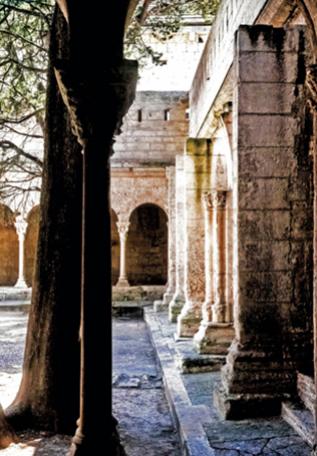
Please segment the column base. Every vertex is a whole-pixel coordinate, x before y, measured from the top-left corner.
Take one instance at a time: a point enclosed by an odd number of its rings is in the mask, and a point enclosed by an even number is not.
[[[163,296],[163,300],[158,300],[154,301],[153,305],[154,309],[155,312],[159,312],[163,311],[168,310],[170,301],[172,300],[173,296],[173,294],[167,291]]]
[[[238,343],[237,340],[233,340],[226,359],[226,364],[221,370],[221,383],[214,395],[215,404],[217,405],[221,414],[227,419],[241,419],[279,414],[281,409],[281,402],[296,395],[296,373],[291,363],[283,355],[281,346],[273,345],[264,347],[247,348]]]
[[[200,326],[201,318],[201,312],[192,308],[187,310],[184,306],[182,312],[178,315],[177,320],[177,330],[176,332],[178,337],[193,337],[198,330]]]
[[[185,300],[183,296],[178,296],[180,295],[175,296],[175,294],[169,305],[169,321],[176,324],[178,315],[180,314],[185,304]]]
[[[194,345],[198,352],[202,354],[219,354],[226,355],[234,337],[234,329],[232,323],[209,323],[201,322],[200,327],[198,331],[194,336]]]
[[[25,279],[18,279],[18,280],[14,286],[14,288],[28,288],[28,287],[25,281],[23,280]]]
[[[130,287],[130,285],[127,279],[119,279],[115,286],[116,287],[121,288],[125,288]]]
[[[163,300],[155,300],[153,303],[153,308],[155,312],[161,312],[165,310],[167,310],[167,306],[166,303],[165,305]]]
[[[213,393],[214,403],[222,417],[227,420],[238,420],[274,416],[279,416],[281,413],[281,405],[283,400],[285,400],[285,396],[281,396],[265,394],[230,394],[225,392],[223,388],[219,387]]]

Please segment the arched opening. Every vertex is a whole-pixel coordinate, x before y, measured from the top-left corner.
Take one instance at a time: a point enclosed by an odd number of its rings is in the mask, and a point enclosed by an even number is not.
[[[0,286],[12,286],[16,283],[18,276],[18,248],[19,250],[18,238],[14,224],[15,218],[13,212],[6,206],[0,203],[0,256],[1,260],[0,265]]]
[[[127,274],[130,285],[164,285],[167,280],[167,245],[168,241],[167,228],[167,217],[164,211],[158,206],[154,204],[143,204],[135,209],[132,213],[130,219],[130,224],[127,243]]]
[[[27,219],[27,229],[25,237],[24,250],[24,275],[25,281],[28,287],[32,286],[33,275],[34,271],[37,246],[38,235],[39,223],[39,206],[35,206],[29,213]]]
[[[112,285],[115,285],[117,282],[119,277],[120,261],[120,243],[117,225],[118,218],[117,215],[113,209],[111,209],[111,238],[112,260]]]

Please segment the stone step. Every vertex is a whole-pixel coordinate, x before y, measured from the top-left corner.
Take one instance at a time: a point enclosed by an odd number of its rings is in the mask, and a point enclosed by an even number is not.
[[[30,301],[20,300],[8,300],[6,301],[0,301],[0,312],[13,312],[17,311],[28,312],[30,308]]]
[[[180,341],[175,344],[175,363],[177,367],[181,373],[196,373],[211,372],[220,371],[221,367],[225,364],[226,357],[223,355],[206,355],[197,353],[193,345],[192,340],[188,341]]]
[[[297,378],[297,388],[299,397],[306,407],[314,416],[315,412],[316,394],[314,382],[314,379],[310,376],[298,373]]]
[[[313,447],[314,443],[314,419],[312,413],[305,406],[301,401],[293,402],[288,401],[282,403],[282,412],[281,414],[283,418],[307,444]]]

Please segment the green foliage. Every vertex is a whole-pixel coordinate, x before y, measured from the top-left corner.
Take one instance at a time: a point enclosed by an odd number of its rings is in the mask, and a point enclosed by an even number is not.
[[[44,107],[46,79],[48,36],[53,4],[53,0],[0,0],[0,110],[1,120],[10,118],[17,121],[34,112],[38,112]]]
[[[127,57],[137,59],[141,65],[145,65],[149,60],[158,65],[163,65],[162,54],[155,52],[148,42],[152,37],[161,42],[168,40],[174,36],[180,28],[186,16],[197,16],[202,18],[206,24],[211,24],[219,6],[221,0],[141,0],[136,10],[132,21],[126,33],[125,46],[125,52]]]

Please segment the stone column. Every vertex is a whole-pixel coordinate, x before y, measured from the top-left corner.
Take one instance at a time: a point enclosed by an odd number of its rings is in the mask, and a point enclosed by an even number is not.
[[[18,275],[18,279],[15,285],[16,288],[27,288],[27,285],[24,278],[24,246],[25,236],[27,228],[27,223],[21,214],[16,217],[15,225],[18,236],[19,244],[19,252]]]
[[[126,252],[127,238],[130,222],[123,221],[118,221],[117,224],[120,240],[120,273],[118,281],[116,285],[118,287],[129,287],[129,283],[127,278],[126,267]]]
[[[205,263],[204,258],[205,234],[204,223],[202,223],[204,216],[204,212],[201,198],[203,193],[210,190],[211,170],[211,141],[207,139],[188,139],[184,158],[185,188],[185,297],[186,301],[177,320],[177,335],[180,337],[192,337],[197,331],[200,324],[202,313],[202,308],[205,298]]]
[[[314,239],[314,271],[315,275],[314,280],[313,307],[314,338],[314,372],[315,394],[315,418],[317,415],[317,345],[317,284],[316,278],[317,264],[317,228],[316,224],[317,216],[317,174],[316,170],[317,158],[317,145],[315,140],[313,153],[314,155],[314,165],[315,169],[314,176]],[[306,83],[309,95],[308,103],[313,116],[313,134],[316,139],[317,135],[317,65],[313,65],[308,68],[306,79]],[[314,445],[312,454],[316,456],[317,454],[317,429],[316,418],[315,419]]]
[[[312,260],[312,231],[309,227],[313,223],[312,210],[312,162],[300,121],[303,100],[303,87],[305,76],[305,33],[302,28],[276,29],[266,26],[240,26],[236,38],[236,54],[234,62],[234,73],[237,79],[234,83],[233,128],[233,249],[234,279],[233,284],[235,337],[230,347],[215,400],[222,414],[229,419],[238,419],[252,416],[280,414],[282,400],[296,393],[296,370],[305,360],[311,357],[311,335],[308,329],[309,323],[306,316],[311,314]]]
[[[81,346],[80,373],[80,405],[78,425],[68,456],[86,456],[96,453],[101,454],[104,449],[104,442],[100,437],[105,433],[105,420],[99,418],[111,404],[111,394],[106,385],[111,377],[107,371],[111,366],[104,356],[96,363],[95,355],[102,346],[111,359],[111,344],[107,344],[108,333],[106,325],[111,319],[112,288],[111,283],[111,252],[110,156],[112,152],[113,137],[119,130],[122,118],[133,101],[137,78],[137,62],[122,60],[116,62],[113,67],[108,63],[103,69],[91,62],[88,73],[81,62],[56,62],[55,72],[62,97],[69,111],[74,132],[83,148],[83,188],[82,211],[82,263],[81,286],[81,314],[80,337]],[[105,108],[107,115],[107,122],[105,125]]]
[[[185,302],[184,287],[184,266],[185,231],[184,206],[184,180],[183,155],[176,155],[175,180],[175,293],[169,305],[169,320],[172,322],[176,322],[177,318],[183,307]]]
[[[233,339],[234,333],[231,321],[226,318],[229,314],[227,308],[228,304],[227,297],[227,227],[226,219],[227,219],[226,207],[227,191],[214,191],[203,194],[203,201],[205,212],[205,264],[206,286],[206,295],[202,314],[203,318],[199,330],[194,337],[194,343],[199,352],[204,353],[226,354],[228,348]]]
[[[174,296],[176,283],[175,261],[176,251],[176,227],[175,223],[176,219],[175,208],[175,166],[171,166],[166,169],[166,173],[168,184],[168,220],[167,224],[168,230],[168,283],[167,288],[162,301],[154,301],[154,308],[156,311],[160,311],[168,309],[169,304]]]

